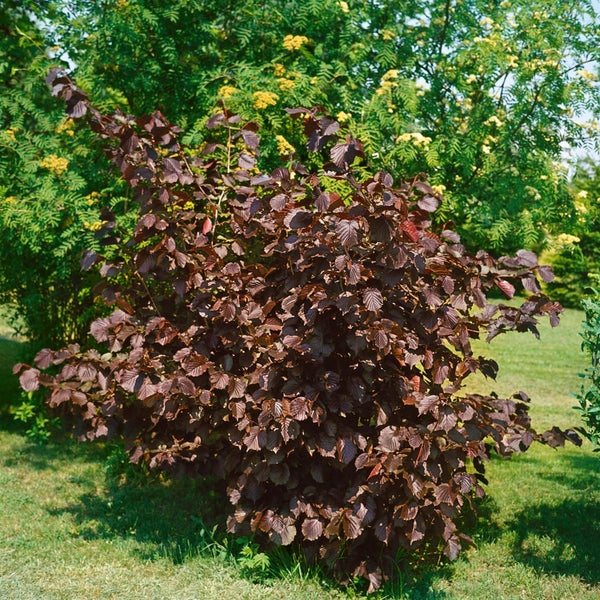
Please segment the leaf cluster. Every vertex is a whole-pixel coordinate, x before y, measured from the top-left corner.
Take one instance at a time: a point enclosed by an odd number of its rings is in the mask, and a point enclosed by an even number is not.
[[[196,154],[180,144],[181,131],[158,112],[137,118],[121,113],[103,116],[59,69],[48,76],[52,91],[66,102],[68,115],[87,118],[139,203],[140,215],[131,241],[116,240],[121,252],[108,260],[94,251],[85,255],[84,268],[99,264],[106,281],[98,290],[115,311],[93,323],[90,331],[99,348],[85,351],[75,344],[57,351],[42,349],[32,366],[21,364],[14,367],[24,390],[50,389],[49,405],[72,415],[81,440],[119,435],[126,439],[132,461],[170,470],[223,478],[232,507],[228,530],[283,545],[298,544],[308,556],[329,566],[341,580],[364,576],[373,591],[389,576],[399,550],[415,554],[439,547],[452,560],[470,539],[459,530],[457,517],[473,496],[483,496],[485,464],[494,450],[505,457],[526,450],[535,439],[557,446],[575,435],[554,430],[540,435],[531,428],[526,394],[507,399],[460,392],[466,378],[477,371],[494,378],[499,366],[492,360],[474,355],[470,340],[513,330],[537,333],[537,317],[547,315],[555,326],[562,308],[540,292],[538,281],[552,276],[530,251],[496,260],[485,252],[468,253],[453,230],[431,231],[431,219],[441,199],[421,177],[399,182],[382,170],[361,179],[353,166],[363,158],[363,143],[351,136],[341,136],[338,122],[314,109],[291,109],[287,112],[303,129],[309,151],[323,157],[320,169],[311,171],[298,162],[264,173],[255,169],[259,141],[256,124],[224,110],[207,121],[210,139]],[[495,288],[511,298],[519,287],[530,295],[519,307],[490,303],[486,295]],[[331,182],[346,185],[347,197],[328,190]],[[106,235],[111,235],[115,223],[106,221]]]

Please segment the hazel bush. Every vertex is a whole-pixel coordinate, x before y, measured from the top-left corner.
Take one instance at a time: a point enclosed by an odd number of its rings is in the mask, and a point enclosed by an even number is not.
[[[21,364],[14,367],[24,390],[49,389],[49,404],[69,415],[81,440],[119,436],[125,440],[132,461],[196,476],[216,475],[225,482],[231,507],[228,530],[238,533],[254,532],[266,543],[298,545],[307,556],[328,565],[341,581],[364,576],[372,592],[391,574],[400,552],[409,557],[439,549],[453,560],[470,538],[458,529],[458,516],[474,497],[484,496],[485,464],[493,451],[505,456],[524,451],[536,440],[558,446],[576,435],[554,429],[541,435],[532,430],[525,393],[507,399],[466,393],[462,384],[475,371],[495,378],[499,365],[473,353],[471,340],[513,330],[537,333],[537,318],[546,315],[555,326],[562,308],[541,293],[538,282],[552,277],[529,250],[496,260],[483,251],[470,255],[450,227],[433,232],[430,218],[442,200],[421,177],[398,182],[387,172],[368,173],[359,139],[341,134],[339,124],[316,109],[287,109],[305,133],[313,169],[293,160],[265,174],[255,168],[260,141],[255,125],[224,109],[207,121],[211,139],[194,152],[179,143],[180,130],[158,113],[137,118],[120,113],[102,115],[62,72],[55,70],[47,78],[54,94],[65,100],[69,117],[85,119],[105,144],[107,154],[132,189],[141,210],[133,239],[120,240],[110,214],[103,225],[108,240],[122,251],[109,261],[93,251],[83,256],[84,269],[99,265],[105,283],[96,290],[114,310],[91,325],[94,348],[83,351],[76,343],[60,350],[41,350],[32,366]],[[486,295],[495,287],[510,298],[518,288],[529,295],[519,306],[490,303]]]

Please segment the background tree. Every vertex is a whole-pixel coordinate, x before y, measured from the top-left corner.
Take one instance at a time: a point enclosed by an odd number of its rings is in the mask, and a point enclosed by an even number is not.
[[[567,231],[551,237],[548,248],[543,258],[552,264],[556,279],[548,287],[549,293],[564,305],[580,308],[582,298],[593,293],[600,287],[600,167],[592,157],[584,157],[577,162],[571,182],[571,193],[574,199],[575,213],[576,217],[571,228]]]
[[[118,187],[107,188],[108,179],[101,167],[106,165],[102,155],[91,142],[92,137],[88,132],[78,131],[49,94],[44,80],[51,65],[56,64],[59,49],[53,45],[52,29],[63,18],[61,2],[18,2],[2,2],[0,6],[0,146],[0,302],[14,308],[18,318],[16,323],[34,347],[65,342],[79,337],[88,330],[90,318],[95,314],[90,291],[97,276],[81,273],[80,262],[84,249],[97,246],[94,233],[100,226],[100,212],[103,204],[114,204],[119,198]]]
[[[75,7],[64,41],[78,66],[78,79],[95,97],[126,102],[126,108],[138,114],[156,108],[200,137],[201,124],[220,96],[235,110],[260,122],[264,131],[278,134],[262,159],[271,164],[293,134],[280,109],[286,106],[323,104],[365,141],[368,158],[395,173],[409,176],[423,170],[447,197],[445,216],[454,218],[467,244],[507,252],[522,246],[541,248],[548,232],[557,231],[575,215],[560,165],[561,143],[580,145],[591,142],[590,131],[580,124],[585,111],[598,112],[597,78],[593,70],[599,47],[597,17],[588,0],[567,3],[549,0],[492,2],[479,0],[352,2],[229,2],[223,1],[162,3],[156,0],[121,0],[90,6],[86,1]]]

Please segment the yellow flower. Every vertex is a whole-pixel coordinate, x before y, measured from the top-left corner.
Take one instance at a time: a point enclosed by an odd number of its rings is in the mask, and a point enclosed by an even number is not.
[[[11,204],[16,202],[17,200],[18,199],[14,196],[7,196],[9,197],[5,197],[4,200],[5,202]]]
[[[382,37],[384,41],[388,41],[393,39],[396,37],[394,33],[394,32],[391,31],[386,29],[382,31]]]
[[[278,82],[279,89],[283,92],[289,91],[295,87],[295,83],[293,80],[286,78],[280,78],[279,77]]]
[[[259,110],[266,108],[271,105],[276,105],[279,98],[277,94],[270,92],[261,91],[253,93],[254,103],[254,108]]]
[[[348,3],[342,0],[340,0],[338,3],[338,4],[342,10],[342,12],[347,13],[349,12],[349,7]]]
[[[348,121],[351,119],[352,115],[343,111],[342,111],[338,113],[336,117],[338,122],[343,123]]]
[[[498,117],[494,115],[485,121],[484,125],[494,125],[498,127],[501,127],[504,123]]]
[[[439,185],[433,185],[431,186],[435,194],[442,196],[446,189],[446,186],[442,184],[437,184]]]
[[[594,81],[598,80],[598,77],[593,73],[585,69],[581,69],[576,72],[582,79],[583,79],[587,81]]]
[[[100,197],[100,193],[96,191],[93,191],[84,198],[87,200],[87,205],[91,206],[96,203],[96,202]]]
[[[383,82],[380,87],[376,90],[376,94],[378,95],[382,95],[392,90],[393,88],[396,84],[392,82]]]
[[[418,146],[428,146],[432,140],[430,137],[424,136],[419,132],[409,132],[399,135],[395,142],[402,143],[411,142]]]
[[[477,76],[473,74],[471,74],[467,77],[466,82],[467,84],[471,84],[476,82],[477,80]]]
[[[72,119],[67,119],[59,124],[56,129],[56,133],[61,134],[59,133],[64,133],[69,136],[74,136],[74,128],[73,130],[74,123]]]
[[[223,85],[218,91],[218,96],[224,100],[227,100],[231,98],[233,94],[237,92],[238,90],[236,87],[228,85]]]
[[[556,240],[559,246],[565,246],[575,244],[580,242],[580,238],[576,236],[569,234],[563,233],[558,235]]]
[[[90,223],[86,221],[86,222],[83,223],[85,229],[87,229],[91,231],[96,231],[102,228],[104,222],[98,221],[90,224]]]
[[[494,23],[492,19],[488,17],[483,17],[479,22],[480,25],[484,27],[493,25],[493,23]]]
[[[300,36],[286,35],[284,39],[282,44],[285,49],[290,51],[297,50],[304,44],[308,42],[308,38],[304,36]]]
[[[51,155],[40,161],[40,165],[42,168],[46,168],[53,173],[58,176],[62,175],[67,169],[69,164],[68,160],[55,155]]]
[[[284,65],[280,63],[275,63],[273,66],[274,75],[277,77],[281,77],[285,74],[286,70]]]
[[[286,155],[293,154],[295,151],[294,147],[281,135],[276,135],[275,138],[277,142],[277,146],[279,154]]]
[[[484,144],[485,145],[482,145],[481,149],[484,154],[490,154],[491,150],[489,146]]]
[[[193,202],[191,201],[187,201],[183,206],[183,210],[193,210],[195,206]]]
[[[16,134],[16,129],[12,127],[7,129],[3,132],[13,141],[16,141],[16,137],[15,132]]]
[[[589,193],[585,190],[582,190],[577,193],[577,197],[580,198],[584,199],[587,198],[588,194]]]
[[[388,71],[382,76],[380,86],[376,91],[377,94],[380,95],[384,94],[390,91],[395,87],[397,87],[398,83],[392,80],[397,79],[399,72],[396,68]]]

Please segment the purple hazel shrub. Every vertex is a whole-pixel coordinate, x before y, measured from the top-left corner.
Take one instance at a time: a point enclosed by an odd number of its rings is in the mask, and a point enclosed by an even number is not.
[[[90,251],[83,259],[84,269],[99,263],[105,282],[98,291],[114,311],[90,327],[97,347],[84,351],[77,345],[39,352],[32,367],[21,363],[15,369],[25,390],[49,388],[49,404],[71,415],[81,441],[120,435],[127,442],[132,462],[145,461],[152,467],[184,470],[196,476],[216,475],[225,481],[231,506],[230,532],[254,532],[277,544],[298,544],[308,556],[329,565],[342,581],[360,575],[376,590],[391,571],[399,552],[412,556],[439,546],[451,560],[470,539],[457,528],[460,509],[484,493],[484,466],[493,451],[505,457],[525,450],[536,440],[560,446],[574,434],[556,429],[539,435],[531,427],[525,393],[509,399],[460,392],[468,375],[479,371],[494,379],[499,365],[473,353],[470,340],[513,330],[536,333],[537,317],[547,315],[554,326],[562,309],[539,291],[538,279],[549,281],[551,274],[529,250],[496,260],[483,251],[469,255],[451,229],[431,230],[431,217],[441,200],[423,179],[395,182],[388,172],[367,175],[353,165],[362,157],[362,144],[351,136],[340,137],[339,125],[316,109],[287,110],[307,135],[314,170],[292,161],[268,174],[257,170],[258,128],[224,109],[207,122],[213,139],[193,153],[178,142],[179,130],[157,113],[137,119],[123,114],[101,115],[65,75],[55,69],[48,78],[53,94],[65,100],[69,116],[87,119],[140,205],[140,215],[132,240],[119,242],[120,254],[109,261]],[[489,303],[487,294],[497,287],[509,298],[520,288],[530,295],[519,307]],[[107,215],[106,232],[115,227]]]

